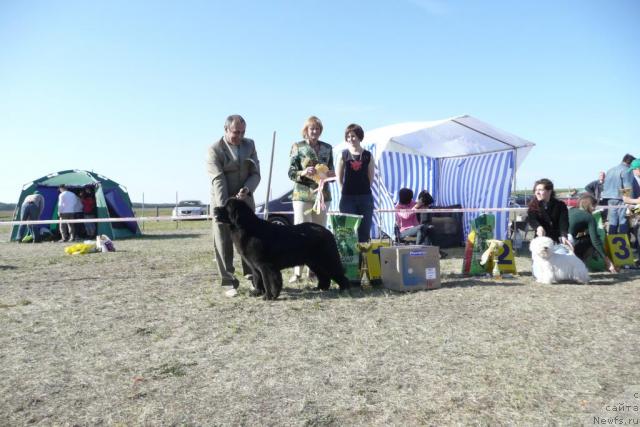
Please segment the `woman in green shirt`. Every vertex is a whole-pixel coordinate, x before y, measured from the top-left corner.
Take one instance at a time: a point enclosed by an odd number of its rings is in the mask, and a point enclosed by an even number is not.
[[[569,210],[569,240],[573,245],[575,255],[583,261],[590,257],[594,250],[604,259],[607,269],[613,273],[618,271],[605,253],[603,243],[599,236],[596,223],[592,213],[597,202],[593,196],[589,194],[584,194],[579,198],[578,207]]]
[[[294,214],[294,223],[310,222],[326,226],[326,211],[316,212],[312,210],[317,194],[318,184],[312,177],[317,174],[316,165],[326,165],[328,169],[326,177],[335,177],[332,146],[319,140],[323,130],[322,122],[315,116],[311,116],[306,120],[302,129],[303,140],[293,144],[290,153],[290,163],[288,176],[294,183],[292,198]],[[290,278],[290,283],[295,282],[301,278],[301,267],[294,267],[294,275]],[[326,184],[323,189],[323,196],[326,203],[332,199],[328,186]]]

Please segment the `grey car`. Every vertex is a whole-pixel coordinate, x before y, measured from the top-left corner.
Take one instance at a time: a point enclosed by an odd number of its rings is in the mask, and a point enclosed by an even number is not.
[[[293,190],[291,190],[286,193],[269,201],[268,204],[268,221],[272,223],[283,225],[293,225],[294,221],[292,201],[292,194]],[[264,203],[257,205],[255,211],[259,218],[264,218]]]

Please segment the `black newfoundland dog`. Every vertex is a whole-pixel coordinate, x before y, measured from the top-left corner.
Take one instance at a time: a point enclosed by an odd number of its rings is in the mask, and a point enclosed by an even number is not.
[[[311,223],[304,223],[293,226],[287,226],[272,224],[257,217],[253,211],[245,202],[235,198],[229,198],[223,206],[214,208],[214,217],[217,222],[229,224],[233,241],[236,248],[253,271],[253,283],[256,291],[268,300],[277,299],[283,287],[281,269],[305,264],[318,276],[318,289],[329,290],[331,278],[339,285],[340,290],[349,289],[349,282],[344,273],[334,236],[325,227]]]

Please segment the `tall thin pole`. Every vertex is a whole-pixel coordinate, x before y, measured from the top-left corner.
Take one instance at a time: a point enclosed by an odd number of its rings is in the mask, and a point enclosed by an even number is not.
[[[272,145],[269,173],[268,178],[267,187],[266,198],[264,206],[264,220],[268,220],[269,208],[268,204],[269,202],[271,186],[272,171],[275,147],[276,137],[276,131],[273,132]]]
[[[517,183],[516,179],[517,175],[517,163],[518,153],[517,149],[514,149],[514,163],[513,182],[513,192],[514,194],[517,190]]]
[[[144,191],[142,194],[142,217],[146,216],[145,215],[145,202]],[[145,223],[145,221],[142,221],[142,231],[144,231]]]

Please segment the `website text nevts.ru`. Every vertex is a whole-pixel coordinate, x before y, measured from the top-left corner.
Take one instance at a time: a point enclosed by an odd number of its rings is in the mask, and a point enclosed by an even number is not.
[[[593,424],[598,425],[640,425],[640,418],[626,417],[622,417],[618,416],[614,417],[605,417],[593,416]]]

